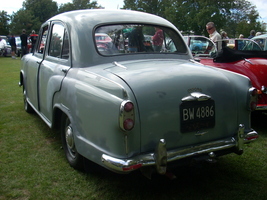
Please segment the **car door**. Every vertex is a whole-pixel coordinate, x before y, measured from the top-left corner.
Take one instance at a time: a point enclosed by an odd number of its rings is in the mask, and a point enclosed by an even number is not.
[[[42,63],[44,55],[44,49],[42,43],[43,38],[47,36],[47,31],[49,26],[48,22],[41,27],[41,28],[39,32],[38,40],[36,44],[36,47],[31,57],[27,60],[27,64],[25,68],[25,74],[26,74],[25,78],[24,83],[27,89],[27,96],[28,100],[32,106],[33,107],[38,111],[39,111],[39,107],[38,94],[39,93],[38,84],[39,72],[40,64]]]
[[[44,44],[44,49],[45,53],[44,58],[40,65],[38,76],[38,90],[39,110],[41,114],[49,125],[51,123],[52,117],[53,102],[53,98],[56,92],[59,92],[61,87],[61,83],[70,67],[70,60],[69,51],[70,53],[69,44],[69,38],[67,30],[61,22],[52,22],[48,35],[48,37],[44,37],[43,46]]]

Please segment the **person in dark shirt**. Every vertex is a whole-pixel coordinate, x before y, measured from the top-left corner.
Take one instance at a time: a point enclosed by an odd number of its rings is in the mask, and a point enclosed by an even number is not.
[[[135,27],[129,34],[128,32],[129,37],[128,44],[129,48],[129,52],[133,53],[134,52],[143,52],[145,51],[145,47],[143,43],[144,41],[144,36],[142,32],[142,27]]]
[[[9,40],[10,45],[11,47],[11,51],[12,59],[16,59],[15,53],[16,51],[16,41],[14,35],[12,34]]]
[[[256,31],[255,33],[255,30],[251,30],[250,33],[250,37],[249,35],[248,39],[252,39],[255,35]]]
[[[20,36],[21,42],[21,57],[23,57],[26,53],[27,55],[28,50],[27,46],[28,42],[27,43],[28,36],[26,34],[26,30],[24,29],[23,28],[22,33]]]
[[[35,45],[38,37],[38,33],[37,35],[34,30],[32,30],[32,34],[30,36],[30,40],[32,45],[31,50],[32,54],[34,51]]]

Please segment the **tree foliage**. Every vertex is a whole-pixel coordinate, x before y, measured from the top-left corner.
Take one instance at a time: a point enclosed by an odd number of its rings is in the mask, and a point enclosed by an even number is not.
[[[21,9],[14,13],[10,17],[4,10],[0,15],[0,28],[1,34],[7,35],[11,33],[11,32],[16,35],[20,35],[22,30],[25,29],[28,34],[33,30],[39,31],[40,25],[53,16],[60,13],[72,10],[85,9],[95,8],[99,8],[99,7],[96,1],[84,0],[72,0],[72,3],[68,3],[60,5],[58,5],[56,1],[52,0],[25,0]]]
[[[13,33],[17,34],[21,33],[22,29],[25,29],[27,33],[30,33],[32,29],[33,30],[39,30],[41,23],[38,18],[35,17],[33,13],[29,10],[26,10],[22,8],[23,9],[21,9],[12,15],[12,21],[10,25],[10,32]]]
[[[7,35],[9,32],[9,28],[8,21],[10,20],[10,16],[8,15],[6,11],[1,11],[0,14],[0,31],[1,35]]]
[[[196,34],[207,35],[205,28],[206,22],[213,21],[216,25],[218,31],[223,30],[227,32],[232,37],[236,37],[238,33],[250,33],[246,30],[254,29],[258,31],[262,31],[261,24],[257,20],[259,17],[259,15],[254,5],[253,7],[250,2],[246,0],[221,0],[219,1],[209,0],[143,0],[124,0],[124,9],[138,10],[158,15],[163,17],[167,19],[172,22],[175,26],[185,34],[189,34],[191,33]]]
[[[250,30],[263,31],[261,27],[261,23],[258,22],[259,16],[258,12],[254,6],[247,0],[221,0],[217,1],[211,0],[124,0],[124,4],[123,9],[127,9],[141,11],[154,14],[163,17],[170,21],[180,30],[185,34],[194,34],[207,35],[205,28],[206,22],[213,21],[216,25],[218,31],[225,30],[230,37],[236,37],[241,33],[248,37]],[[58,5],[55,0],[24,0],[22,8],[18,11],[10,16],[4,11],[0,12],[0,28],[1,34],[7,34],[11,32],[15,34],[20,34],[22,29],[26,29],[27,33],[30,33],[33,29],[38,31],[41,24],[54,15],[68,11],[82,9],[102,8],[96,1],[84,0],[72,0],[72,3],[67,3]]]
[[[31,12],[35,18],[36,18],[42,23],[44,22],[56,14],[57,14],[57,11],[58,7],[56,2],[52,0],[25,0],[23,3],[23,8],[26,10]]]
[[[74,2],[70,3],[63,4],[59,6],[59,11],[57,12],[61,13],[73,10],[85,9],[100,8],[100,6],[98,6],[96,1],[94,1],[90,3],[90,0],[74,0],[72,1]]]

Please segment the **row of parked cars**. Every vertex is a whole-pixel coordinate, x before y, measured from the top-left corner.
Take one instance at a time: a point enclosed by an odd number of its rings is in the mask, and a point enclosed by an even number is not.
[[[164,174],[177,165],[185,165],[199,161],[212,161],[223,155],[234,153],[241,155],[244,150],[244,145],[257,139],[259,133],[251,127],[251,112],[266,109],[266,83],[259,77],[266,72],[263,67],[267,62],[263,52],[259,51],[255,54],[241,50],[219,50],[216,45],[207,39],[207,47],[202,47],[195,52],[189,47],[192,37],[184,38],[176,27],[168,21],[155,15],[129,10],[95,10],[91,9],[67,12],[57,15],[45,22],[40,28],[38,41],[33,54],[28,54],[22,58],[20,74],[20,83],[23,93],[25,110],[30,113],[35,112],[44,120],[49,127],[60,129],[62,144],[67,160],[71,166],[77,169],[83,168],[85,164],[90,168],[92,162],[117,173],[126,174],[138,169],[148,176],[153,172]],[[122,37],[126,34],[136,34],[135,38],[144,38],[143,35],[150,35],[155,31],[155,27],[161,28],[164,36],[162,50],[156,52],[152,48],[144,48],[144,41],[136,41],[135,47],[138,51],[133,52],[129,51],[129,39]]]
[[[2,38],[0,39],[5,41],[1,43],[6,45],[2,45],[0,48],[1,48],[1,55],[4,56],[11,56],[11,47],[8,40],[8,37],[6,36],[1,35],[0,37]],[[20,37],[15,37],[17,48],[16,52],[15,52],[17,56],[20,56],[21,52],[21,41]]]
[[[0,49],[1,47],[0,52],[1,50],[1,56],[11,56],[11,46],[8,41],[8,37],[6,36],[0,35],[2,36],[0,36],[2,40],[5,40],[5,46],[1,46]],[[21,54],[21,40],[19,36],[17,36],[15,37],[16,43],[16,50],[15,54],[19,57]],[[30,52],[32,47],[30,46],[32,46],[30,40],[28,42],[28,52]]]

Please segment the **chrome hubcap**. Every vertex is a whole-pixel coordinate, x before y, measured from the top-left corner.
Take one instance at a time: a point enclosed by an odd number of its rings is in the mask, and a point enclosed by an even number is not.
[[[27,108],[27,104],[26,95],[26,91],[24,89],[23,94],[24,105],[25,111]]]
[[[75,147],[74,149],[75,145],[74,141],[72,128],[69,126],[67,126],[66,129],[65,133],[66,141],[68,148],[72,151],[76,150],[75,149]]]

